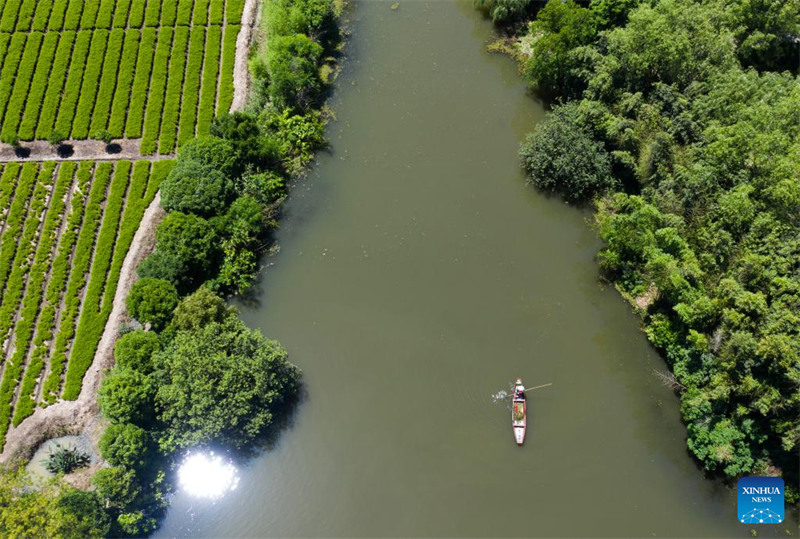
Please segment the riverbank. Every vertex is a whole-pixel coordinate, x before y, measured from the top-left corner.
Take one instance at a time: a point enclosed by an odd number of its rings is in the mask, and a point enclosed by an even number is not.
[[[788,36],[770,34],[774,29],[744,23],[740,12],[708,2],[694,3],[674,0],[609,12],[601,3],[584,8],[572,2],[550,2],[528,21],[523,13],[490,12],[501,23],[514,25],[522,33],[498,48],[512,51],[527,82],[560,106],[521,145],[520,156],[531,182],[542,190],[555,193],[574,204],[593,203],[597,229],[605,245],[597,255],[603,277],[613,284],[642,317],[646,336],[662,354],[672,372],[667,378],[681,399],[681,411],[687,427],[687,448],[708,473],[731,480],[744,475],[783,476],[790,504],[799,501],[800,473],[796,457],[800,428],[796,387],[800,379],[800,336],[794,323],[800,281],[788,268],[797,265],[797,223],[783,195],[796,190],[797,162],[790,156],[800,131],[796,113],[788,122],[779,110],[798,110],[797,52]],[[773,35],[768,53],[751,50],[747,36]],[[800,24],[800,12],[794,12],[788,19]]]

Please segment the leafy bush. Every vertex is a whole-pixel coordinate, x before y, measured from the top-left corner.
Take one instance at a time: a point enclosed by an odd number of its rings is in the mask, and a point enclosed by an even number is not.
[[[150,374],[153,369],[152,357],[154,353],[160,349],[160,343],[156,334],[152,332],[146,332],[142,330],[137,330],[126,334],[119,339],[115,345],[114,354],[116,365],[122,369],[129,369],[137,371],[143,374]],[[179,305],[183,305],[187,300],[186,299]]]
[[[532,133],[528,135],[520,150],[523,165],[531,181],[542,190],[559,192],[571,202],[580,202],[586,200],[598,192],[613,185],[610,157],[603,147],[602,143],[595,141],[579,124],[576,107],[568,105],[556,108],[550,116]]]
[[[121,466],[135,469],[144,467],[147,462],[149,447],[149,436],[145,430],[135,425],[126,423],[124,424],[113,424],[108,427],[99,441],[99,446],[102,457],[115,466]]]
[[[207,279],[217,267],[219,256],[218,236],[209,222],[195,215],[173,212],[168,215],[159,226],[156,233],[157,241],[155,251],[140,264],[138,271],[140,278],[151,277],[163,279],[171,282],[177,288],[179,293],[183,294],[195,289]]]
[[[161,205],[168,211],[179,211],[209,217],[224,212],[227,208],[232,191],[231,181],[223,172],[197,160],[186,158],[181,158],[163,183]]]
[[[156,399],[161,419],[166,426],[159,442],[162,448],[169,450],[217,441],[240,449],[259,437],[271,423],[280,403],[297,391],[299,370],[286,361],[286,353],[277,342],[267,340],[260,332],[249,330],[237,317],[229,317],[221,323],[212,322],[196,330],[178,332],[171,347],[157,354],[156,362],[160,367],[158,377],[163,381],[158,390]]]
[[[212,322],[220,322],[235,313],[234,308],[227,306],[223,299],[206,287],[200,287],[197,291],[183,299],[175,309],[171,324],[172,329],[179,331],[195,331]]]
[[[272,101],[279,109],[290,108],[296,108],[300,110],[306,110],[318,100],[322,86],[318,73],[318,67],[323,51],[322,47],[303,34],[272,37],[266,56],[266,64],[270,79],[269,94]]]
[[[149,323],[156,329],[163,328],[171,318],[172,313],[178,302],[177,289],[169,282],[161,279],[147,278],[141,278],[133,285],[126,299],[126,305],[130,314],[136,319],[144,323]]]
[[[129,369],[119,369],[103,379],[99,390],[98,399],[103,415],[113,423],[131,423],[141,426],[146,426],[153,418],[153,400],[155,393],[155,387],[150,377]]]

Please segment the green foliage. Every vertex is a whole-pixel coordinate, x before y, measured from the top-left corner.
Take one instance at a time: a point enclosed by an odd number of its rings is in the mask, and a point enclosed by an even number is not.
[[[67,474],[79,468],[86,467],[90,460],[89,455],[73,447],[63,447],[58,443],[43,462],[46,469],[53,474]]]
[[[156,250],[141,263],[137,271],[141,278],[150,277],[167,280],[173,284],[181,294],[194,290],[212,275],[217,266],[219,250],[217,233],[208,221],[195,215],[172,212],[158,226],[156,234]]]
[[[313,158],[314,152],[324,146],[324,123],[319,113],[313,112],[304,115],[292,114],[287,110],[278,113],[272,109],[268,109],[259,117],[264,126],[269,132],[274,133],[274,139],[278,141],[281,158],[283,167],[291,174],[298,174],[308,162]]]
[[[126,305],[130,314],[136,319],[144,323],[149,323],[156,329],[161,329],[168,323],[172,316],[172,312],[178,303],[178,296],[177,291],[171,283],[162,279],[142,278],[133,285],[126,299]]]
[[[255,253],[259,237],[265,228],[264,224],[265,218],[263,207],[252,197],[246,195],[237,199],[232,205],[221,223],[226,235],[222,245],[224,256],[218,275],[214,282],[215,287],[240,293],[246,291],[254,279],[258,268]]]
[[[141,426],[147,426],[153,418],[153,400],[156,388],[151,378],[136,371],[128,369],[116,370],[102,381],[99,392],[98,399],[103,415],[114,423],[131,423]]]
[[[536,20],[530,24],[529,32],[533,37],[531,54],[525,64],[524,73],[529,82],[547,96],[579,96],[585,86],[580,74],[584,61],[579,47],[590,44],[596,36],[596,23],[594,13],[589,9],[580,6],[571,0],[549,0],[545,6],[539,13]]]
[[[138,330],[126,334],[119,339],[115,345],[114,354],[116,365],[121,369],[129,369],[134,370],[146,375],[151,373],[153,369],[152,356],[160,347],[159,339],[155,333]],[[182,305],[188,300],[184,300],[178,305]],[[176,317],[178,312],[176,309],[175,315]]]
[[[112,507],[121,508],[131,503],[139,493],[140,489],[136,481],[136,476],[135,471],[119,466],[108,468],[101,468],[94,476],[92,481],[96,488],[97,495]]]
[[[798,67],[796,45],[788,46],[788,36],[797,35],[799,4],[782,0],[663,0],[656,2],[593,0],[588,8],[601,32],[592,38],[584,23],[591,18],[576,6],[551,0],[530,27],[533,55],[526,65],[534,83],[539,84],[551,55],[563,54],[553,70],[568,68],[575,78],[562,87],[551,83],[555,98],[565,100],[526,141],[520,153],[533,181],[548,190],[561,190],[569,201],[609,189],[621,191],[596,198],[598,232],[605,244],[598,257],[603,274],[638,305],[648,338],[664,355],[681,387],[681,412],[688,426],[688,447],[708,471],[733,476],[748,473],[782,473],[788,485],[798,483],[797,447],[800,440],[800,398],[796,389],[800,374],[800,285],[796,269],[800,252],[800,113],[800,94],[797,74],[764,71]],[[538,44],[552,41],[560,45],[537,50]]]
[[[235,313],[234,308],[227,306],[223,299],[206,287],[200,287],[197,291],[182,300],[175,310],[171,325],[174,330],[181,331],[195,331],[212,322],[220,322]]]
[[[57,479],[34,483],[23,466],[15,470],[6,468],[0,469],[0,537],[72,537],[101,538],[109,532],[109,518],[94,494],[70,488]]]
[[[271,38],[265,61],[269,77],[269,96],[272,101],[279,109],[296,108],[303,111],[314,105],[319,97],[322,86],[318,73],[318,67],[323,54],[323,47],[303,34],[296,34]]]
[[[530,0],[473,0],[475,7],[488,14],[493,22],[505,24],[511,23],[521,18],[526,14],[527,6],[531,3]]]
[[[149,434],[143,429],[135,425],[125,423],[123,424],[113,424],[108,427],[99,441],[99,446],[102,457],[114,466],[120,466],[129,468],[140,469],[147,463],[150,447]]]
[[[65,521],[56,535],[63,537],[104,537],[109,530],[110,526],[110,517],[103,509],[101,502],[96,493],[75,489],[68,489],[59,496],[56,506],[63,512]]]
[[[235,175],[241,166],[237,163],[238,149],[231,141],[212,135],[203,135],[192,139],[183,146],[179,153],[179,165],[183,162],[194,162],[210,167],[214,170],[227,176]]]
[[[168,450],[215,442],[242,448],[260,436],[271,423],[279,405],[297,391],[299,370],[286,361],[286,353],[277,342],[267,340],[260,332],[251,330],[235,317],[228,317],[222,322],[211,322],[197,330],[179,331],[170,347],[159,353],[156,361],[161,366],[157,377],[164,382],[158,389],[156,398],[159,416],[166,426],[159,442],[162,448]]]
[[[559,192],[569,201],[580,202],[613,185],[610,158],[602,144],[592,139],[579,122],[576,107],[567,105],[555,109],[551,115],[532,133],[526,139],[520,149],[520,155],[525,169],[531,181],[542,190]]]
[[[200,161],[181,157],[162,185],[162,206],[168,211],[179,211],[209,217],[224,212],[228,204],[232,189],[230,179],[221,171]]]
[[[607,29],[620,26],[624,26],[628,19],[628,14],[639,5],[640,0],[591,0],[589,8],[594,14],[596,23],[599,29]]]

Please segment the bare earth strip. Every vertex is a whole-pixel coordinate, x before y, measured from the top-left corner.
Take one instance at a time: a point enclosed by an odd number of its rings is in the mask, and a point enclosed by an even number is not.
[[[155,241],[155,228],[165,214],[160,205],[160,193],[157,193],[144,215],[123,263],[118,287],[115,295],[113,308],[102,336],[92,365],[85,375],[80,395],[76,401],[61,401],[46,408],[39,408],[17,427],[12,427],[8,432],[4,449],[0,456],[0,463],[8,462],[16,458],[28,458],[39,443],[51,437],[65,433],[75,433],[90,427],[99,419],[96,395],[104,370],[113,366],[113,348],[119,327],[125,316],[125,298],[136,277],[136,268],[141,260],[152,251]]]
[[[249,80],[248,57],[250,48],[252,41],[253,29],[258,11],[258,5],[261,3],[257,0],[246,0],[243,10],[241,22],[241,29],[237,37],[233,78],[234,92],[230,112],[243,110],[249,91],[250,80]]]
[[[153,160],[174,158],[174,155],[142,156],[140,152],[140,139],[121,139],[113,142],[121,147],[118,153],[107,153],[105,142],[93,140],[70,140],[63,142],[73,147],[73,153],[67,157],[60,157],[54,148],[48,141],[33,141],[22,146],[31,152],[28,156],[23,158],[17,155],[13,147],[4,143],[0,143],[0,162],[7,162],[16,161],[21,162],[30,161],[34,162],[47,161],[84,161],[88,160],[97,161],[138,160],[142,159]]]

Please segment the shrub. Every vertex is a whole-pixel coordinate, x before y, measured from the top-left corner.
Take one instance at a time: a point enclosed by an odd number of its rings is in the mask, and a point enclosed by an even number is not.
[[[270,79],[269,91],[271,100],[279,109],[290,108],[297,108],[305,110],[317,101],[321,87],[321,82],[318,75],[318,65],[323,52],[322,47],[303,34],[287,36],[279,36],[271,39],[266,57],[266,61]]]
[[[204,282],[217,267],[219,255],[218,236],[208,221],[195,215],[172,212],[160,224],[156,232],[157,241],[155,251],[140,264],[138,271],[140,277],[152,277],[164,279],[173,283],[181,294],[189,292]]]
[[[126,306],[133,317],[143,323],[149,323],[156,329],[163,328],[171,318],[172,313],[178,302],[177,289],[169,282],[161,279],[147,278],[141,278],[133,285],[126,299]]]
[[[134,470],[124,468],[120,466],[109,468],[101,468],[94,476],[92,480],[93,484],[97,487],[96,491],[100,498],[106,501],[108,506],[119,508],[124,507],[131,503],[139,493],[140,489],[136,481],[136,476]]]
[[[551,115],[530,134],[526,138],[520,149],[521,160],[529,178],[536,186],[545,191],[558,192],[571,202],[581,202],[613,184],[610,158],[600,142],[594,140],[581,126],[578,120],[576,107],[572,105],[557,107]]]
[[[228,205],[232,190],[229,178],[221,171],[194,159],[181,158],[163,183],[161,205],[168,211],[178,211],[205,216],[213,216],[224,212]]]
[[[226,175],[236,175],[238,167],[237,161],[238,153],[232,142],[215,136],[207,135],[195,137],[185,144],[180,150],[179,155],[178,164],[185,160],[194,161],[207,165],[220,172]]]
[[[160,347],[159,339],[155,333],[141,330],[136,330],[122,336],[117,342],[115,346],[114,355],[117,366],[122,369],[131,369],[146,374],[151,373],[153,369],[152,356]]]
[[[136,371],[128,369],[121,369],[104,378],[100,387],[98,399],[103,415],[113,423],[132,423],[138,425],[146,425],[153,419],[153,400],[155,393],[155,388],[150,378]]]
[[[298,369],[286,361],[286,353],[277,342],[268,340],[259,332],[250,330],[237,317],[228,317],[223,323],[208,323],[198,330],[178,332],[172,346],[158,354],[157,363],[163,366],[159,375],[164,383],[158,388],[157,399],[161,419],[166,426],[160,440],[162,448],[169,450],[205,443],[218,442],[242,448],[260,436],[271,423],[280,403],[296,392],[300,373]]]
[[[174,330],[180,331],[197,330],[211,322],[222,322],[226,317],[235,314],[235,309],[226,305],[223,299],[206,287],[200,287],[197,291],[183,299],[175,309],[171,325]]]
[[[112,424],[105,431],[99,442],[99,447],[103,458],[109,461],[112,465],[133,468],[142,468],[147,462],[149,447],[149,440],[148,433],[142,428],[132,424]]]

